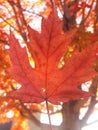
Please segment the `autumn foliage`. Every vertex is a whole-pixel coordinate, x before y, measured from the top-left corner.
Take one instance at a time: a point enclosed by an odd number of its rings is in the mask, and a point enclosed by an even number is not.
[[[76,49],[72,54],[68,60],[68,61],[63,64],[60,68],[59,64],[60,60],[68,48],[74,37],[77,30],[73,30],[69,32],[63,33],[62,32],[62,24],[58,17],[57,16],[56,12],[52,12],[48,18],[42,20],[42,28],[41,33],[38,32],[28,27],[28,37],[30,41],[26,44],[31,54],[32,58],[34,58],[35,63],[35,67],[33,69],[29,62],[26,50],[26,46],[25,48],[21,48],[18,42],[14,37],[11,33],[11,35],[9,41],[10,41],[10,45],[9,54],[12,62],[12,66],[9,71],[10,73],[16,81],[22,85],[22,86],[19,90],[13,91],[9,94],[8,95],[12,97],[23,101],[24,102],[33,102],[38,103],[46,100],[52,103],[56,104],[60,102],[64,102],[72,99],[76,99],[81,98],[86,96],[90,96],[91,95],[82,91],[81,91],[76,87],[80,85],[80,84],[90,80],[91,79],[97,74],[93,67],[96,60],[96,52],[97,46],[98,45],[92,43],[85,48],[81,53],[80,51]],[[92,49],[92,44],[93,44],[93,48]]]
[[[50,116],[49,109],[53,110],[53,105],[59,105],[57,104],[73,101],[81,101],[82,98],[86,99],[90,97],[96,100],[97,92],[97,88],[93,89],[91,88],[89,92],[82,90],[81,84],[91,80],[98,76],[98,20],[96,16],[96,12],[98,11],[98,2],[94,5],[92,0],[88,3],[80,1],[78,2],[69,0],[65,1],[55,0],[48,1],[41,0],[34,2],[28,2],[25,0],[6,0],[0,2],[1,6],[0,11],[0,50],[0,106],[0,122],[2,123],[12,121],[16,121],[16,124],[12,128],[12,130],[21,129],[19,130],[29,129],[27,123],[27,119],[33,120],[33,122],[39,126],[40,124],[33,114],[43,110],[47,108],[48,116]],[[13,116],[10,119],[7,115],[8,112],[11,112]],[[39,19],[38,24],[32,23],[38,19]],[[9,16],[7,12],[11,12]],[[7,10],[2,10],[4,8]],[[44,101],[46,103],[45,107]],[[88,11],[85,10],[88,9]]]

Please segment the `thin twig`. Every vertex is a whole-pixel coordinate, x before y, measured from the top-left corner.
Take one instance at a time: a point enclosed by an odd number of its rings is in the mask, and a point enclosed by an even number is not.
[[[83,14],[81,23],[79,24],[82,25],[83,25],[85,21],[86,21],[90,14],[91,13],[93,4],[95,0],[93,0],[91,4],[90,10],[89,11],[86,17],[85,18],[84,12],[85,14],[85,7],[82,13]]]
[[[27,38],[26,33],[24,30],[26,27],[27,26],[26,21],[23,14],[21,5],[19,0],[17,0],[17,4],[15,4],[12,2],[8,0],[8,1],[12,8],[14,13],[17,26],[19,30],[20,34],[24,40],[26,42],[27,42]]]

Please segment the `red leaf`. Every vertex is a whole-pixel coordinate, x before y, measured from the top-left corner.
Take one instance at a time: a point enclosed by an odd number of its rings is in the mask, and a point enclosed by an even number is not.
[[[97,74],[93,68],[93,63],[95,62],[96,58],[95,56],[96,44],[90,45],[85,49],[81,52],[75,51],[68,61],[65,64],[62,68],[58,68],[58,64],[65,51],[66,51],[68,46],[71,42],[73,39],[75,34],[75,30],[67,32],[64,35],[62,32],[62,24],[58,17],[57,17],[56,13],[52,13],[47,19],[43,19],[42,22],[42,32],[40,33],[28,27],[28,31],[29,35],[28,36],[30,41],[27,45],[35,61],[36,66],[33,69],[30,65],[27,54],[26,48],[21,48],[18,42],[12,34],[11,35],[9,40],[10,44],[9,54],[12,62],[12,65],[9,71],[13,78],[19,82],[22,86],[20,89],[13,91],[8,94],[9,96],[23,101],[24,102],[36,102],[36,103],[44,101],[48,101],[52,103],[56,104],[62,101],[63,102],[74,99],[78,99],[84,97],[92,95],[78,89],[77,86],[84,82],[89,80],[95,76]]]

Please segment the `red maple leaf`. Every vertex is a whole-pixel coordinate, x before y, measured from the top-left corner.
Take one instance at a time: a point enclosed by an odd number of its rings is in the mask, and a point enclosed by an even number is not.
[[[8,52],[10,56],[12,63],[12,65],[9,71],[13,78],[23,86],[21,88],[14,91],[12,91],[7,95],[9,96],[23,101],[24,102],[34,102],[38,103],[44,101],[48,101],[52,103],[56,104],[60,102],[64,102],[69,100],[82,98],[90,95],[91,94],[80,90],[80,89],[76,87],[78,86],[82,83],[92,79],[97,74],[93,68],[93,62],[94,64],[96,59],[95,52],[96,48],[96,44],[90,45],[84,49],[80,52],[76,50],[62,68],[59,68],[58,65],[59,62],[64,53],[67,49],[68,45],[70,44],[74,37],[75,33],[75,31],[71,31],[64,33],[62,33],[62,24],[58,17],[57,18],[57,14],[52,12],[48,18],[47,19],[43,18],[42,23],[42,29],[41,33],[38,32],[28,27],[28,35],[29,41],[27,44],[29,50],[35,62],[35,68],[31,67],[28,57],[27,53],[26,48],[21,48],[17,39],[11,34],[10,39],[9,37],[10,48]]]

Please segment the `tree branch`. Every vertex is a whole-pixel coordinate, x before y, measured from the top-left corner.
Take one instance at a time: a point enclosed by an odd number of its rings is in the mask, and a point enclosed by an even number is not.
[[[91,92],[96,96],[91,97],[91,99],[90,103],[88,107],[88,109],[85,115],[81,121],[81,125],[84,126],[85,126],[88,119],[92,112],[93,112],[95,104],[97,103],[96,98],[97,89],[98,83],[98,77],[95,77],[93,80],[92,84],[90,88],[90,92]]]
[[[98,120],[97,120],[95,121],[94,121],[90,123],[85,125],[86,126],[93,125],[91,124],[98,123]]]
[[[17,26],[19,30],[18,32],[20,32],[20,34],[26,43],[27,41],[27,39],[25,31],[27,24],[23,14],[23,12],[20,2],[20,0],[17,0],[16,3],[16,4],[13,2],[9,0],[8,1],[12,8],[14,13]]]
[[[26,118],[31,120],[33,123],[39,127],[41,126],[41,123],[40,122],[32,113],[24,104],[25,103],[20,102],[20,104],[24,110],[25,110],[28,115],[24,115],[26,114],[22,113],[21,112],[22,116],[26,117]]]
[[[93,0],[91,4],[90,10],[89,11],[86,17],[85,16],[84,12],[85,14],[85,7],[82,13],[83,15],[82,20],[80,24],[80,25],[84,25],[85,20],[86,21],[90,14],[91,13],[93,4],[95,0]]]

